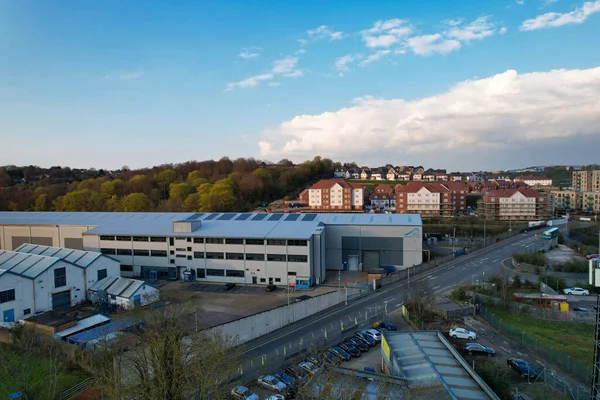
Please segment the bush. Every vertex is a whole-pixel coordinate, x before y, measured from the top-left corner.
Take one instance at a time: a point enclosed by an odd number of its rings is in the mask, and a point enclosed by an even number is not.
[[[584,273],[588,272],[588,268],[589,268],[587,260],[572,259],[563,263],[553,265],[552,267],[554,271],[562,272],[575,273]]]
[[[526,279],[523,283],[523,287],[527,289],[533,289],[537,287],[538,285],[530,281],[531,280]]]
[[[560,292],[567,287],[565,280],[565,279],[561,278],[557,278],[552,276],[548,276],[546,279],[546,284],[550,287],[554,289],[555,291]]]
[[[521,288],[522,284],[519,275],[514,275],[513,278],[513,285],[511,285],[515,288]]]
[[[454,289],[451,293],[449,297],[453,300],[457,302],[463,302],[467,301],[467,298],[465,289],[461,287],[459,287]]]
[[[548,262],[547,258],[545,254],[541,252],[535,253],[517,253],[513,254],[513,258],[515,261],[529,264],[537,266],[545,266]]]
[[[512,389],[512,382],[510,372],[507,368],[500,364],[490,361],[481,361],[475,363],[475,370],[477,373],[488,385],[496,394],[501,400],[512,400],[513,398]]]

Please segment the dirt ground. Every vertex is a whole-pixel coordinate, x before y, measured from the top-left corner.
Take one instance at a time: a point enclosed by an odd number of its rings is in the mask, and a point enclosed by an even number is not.
[[[571,249],[568,246],[560,244],[557,248],[551,250],[546,253],[548,260],[552,264],[556,264],[563,263],[572,259],[584,260],[585,258],[578,255],[575,251]]]

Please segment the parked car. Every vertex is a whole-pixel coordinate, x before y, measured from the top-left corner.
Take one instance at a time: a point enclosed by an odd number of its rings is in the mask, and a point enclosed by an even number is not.
[[[283,395],[279,394],[275,394],[270,396],[265,400],[285,400],[285,397]]]
[[[236,284],[234,283],[226,283],[223,287],[223,291],[230,291],[235,288]]]
[[[265,290],[268,292],[272,292],[276,290],[277,288],[277,286],[273,284],[268,284],[270,285],[267,285]]]
[[[575,307],[571,310],[575,312],[588,312],[590,311],[586,308],[582,307]]]
[[[295,386],[296,380],[294,377],[288,374],[285,371],[281,370],[276,372],[273,375],[288,386],[288,387],[292,388]]]
[[[397,329],[397,327],[393,324],[386,322],[382,321],[378,321],[373,324],[373,328],[377,329],[380,328],[384,328],[387,330],[392,331],[396,331]]]
[[[306,360],[306,361],[310,362],[316,366],[318,367],[322,365],[323,363],[323,361],[319,355],[309,355]]]
[[[346,341],[351,343],[355,346],[362,352],[366,352],[370,349],[368,343],[357,337],[352,337]]]
[[[362,340],[371,347],[375,346],[377,343],[377,341],[370,335],[366,334],[366,332],[364,331],[360,331],[355,333],[355,336]]]
[[[325,366],[332,365],[338,365],[340,364],[342,360],[336,355],[328,351],[326,351],[322,353],[321,352],[320,356]]]
[[[299,381],[305,382],[306,381],[308,377],[308,373],[303,369],[298,366],[292,365],[291,366],[287,366],[284,368],[284,372]]]
[[[335,347],[330,348],[329,351],[344,361],[348,361],[352,358],[350,354],[340,347],[335,346]]]
[[[360,357],[361,353],[360,349],[357,348],[352,342],[346,341],[347,342],[340,343],[338,346],[350,354],[351,356],[356,357]]]
[[[258,385],[268,390],[280,393],[287,391],[287,385],[274,376],[272,375],[264,375],[259,377],[257,381]]]
[[[472,340],[478,339],[476,333],[463,328],[454,328],[449,330],[449,336],[456,339],[456,338]]]
[[[317,373],[319,369],[316,365],[310,362],[300,362],[298,365],[299,367],[308,373],[308,374],[313,375]]]
[[[237,386],[231,390],[231,396],[236,399],[251,400],[259,400],[259,396],[253,392],[248,388],[244,386]]]
[[[600,256],[599,254],[590,254],[586,256],[586,259],[590,260],[591,259],[599,258]]]
[[[368,335],[369,335],[378,342],[380,342],[382,337],[382,336],[381,332],[375,329],[369,329],[364,332]]]
[[[574,288],[565,288],[563,291],[564,294],[569,295],[589,295],[589,291],[586,289],[581,288],[577,287],[572,287]]]
[[[519,359],[509,358],[507,361],[508,367],[514,370],[520,374],[523,378],[534,379],[540,374],[532,368],[530,364],[526,361]]]
[[[493,348],[489,347],[476,343],[466,343],[463,347],[463,351],[469,354],[469,355],[480,354],[484,354],[490,357],[495,355],[495,351]]]

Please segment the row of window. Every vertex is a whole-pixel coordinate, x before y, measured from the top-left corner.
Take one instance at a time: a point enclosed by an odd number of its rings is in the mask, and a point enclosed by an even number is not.
[[[305,255],[295,255],[275,254],[245,253],[200,252],[196,251],[192,254],[194,259],[217,259],[257,261],[265,261],[284,262],[307,262],[309,258]],[[163,257],[167,257],[167,251],[163,250],[115,249],[101,248],[100,253],[108,255],[136,256]],[[185,258],[192,261],[192,255],[187,255],[177,254],[175,258]],[[170,255],[174,255],[174,251],[170,251]]]
[[[265,245],[265,239],[253,239],[231,238],[182,238],[178,237],[176,238],[170,237],[170,246],[175,246],[174,240],[184,240],[187,242],[212,244],[257,245]],[[153,242],[167,242],[167,237],[154,237],[122,236],[111,236],[101,235],[99,240],[110,241],[116,241]],[[266,239],[267,245],[287,246],[307,246],[307,240]]]

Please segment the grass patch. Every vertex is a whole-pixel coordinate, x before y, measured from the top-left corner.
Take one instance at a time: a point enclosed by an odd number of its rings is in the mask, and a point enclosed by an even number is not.
[[[515,261],[533,265],[536,266],[544,266],[548,264],[548,260],[546,254],[539,252],[534,253],[516,253],[511,256]]]
[[[547,347],[548,349],[553,348],[555,352],[571,356],[573,360],[578,362],[583,365],[589,365],[593,363],[593,359],[594,325],[590,324],[564,322],[539,319],[534,319],[526,315],[515,314],[497,309],[493,309],[494,317],[497,321],[502,319],[502,327],[512,327],[515,332],[524,332],[529,337],[534,339],[539,339],[539,345]]]

